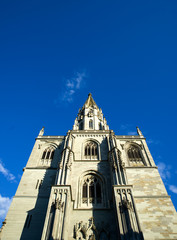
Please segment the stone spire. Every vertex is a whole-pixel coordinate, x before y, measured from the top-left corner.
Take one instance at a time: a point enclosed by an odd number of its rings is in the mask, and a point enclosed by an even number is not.
[[[80,108],[79,111],[78,115],[75,120],[73,127],[73,130],[109,130],[109,127],[106,120],[103,116],[103,114],[101,108],[99,109],[93,98],[91,92],[90,94],[89,92],[88,97],[81,110]]]

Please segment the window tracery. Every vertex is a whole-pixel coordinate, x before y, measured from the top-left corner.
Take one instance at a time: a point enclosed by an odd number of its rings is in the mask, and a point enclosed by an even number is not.
[[[131,164],[137,164],[144,165],[143,159],[139,149],[138,147],[132,145],[128,148],[127,153],[128,157]]]
[[[97,145],[96,143],[89,141],[91,142],[86,143],[84,151],[85,157],[87,159],[97,159],[98,152]]]
[[[42,159],[41,157],[42,164],[48,164],[46,165],[50,164],[53,159],[55,150],[53,147],[48,147],[50,148],[45,149],[42,155]]]
[[[87,205],[94,204],[101,204],[102,202],[102,186],[101,182],[99,178],[93,175],[88,175],[83,179],[82,190],[82,203]]]

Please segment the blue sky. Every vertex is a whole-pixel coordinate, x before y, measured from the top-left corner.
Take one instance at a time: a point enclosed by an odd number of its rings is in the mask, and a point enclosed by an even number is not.
[[[45,125],[45,135],[65,135],[67,131],[71,129],[78,111],[85,101],[89,92],[91,92],[96,103],[101,107],[109,125],[118,135],[132,134],[136,133],[136,125],[140,128],[145,136],[152,155],[159,169],[167,190],[176,208],[177,208],[177,171],[176,167],[177,103],[177,1],[85,1],[7,1],[0,2],[0,110],[1,114],[0,121],[1,142],[0,161],[0,220],[3,220],[11,200],[15,193],[22,174],[22,170],[25,166],[39,131]]]

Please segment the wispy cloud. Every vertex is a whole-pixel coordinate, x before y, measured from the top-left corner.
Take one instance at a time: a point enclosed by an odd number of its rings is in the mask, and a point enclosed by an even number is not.
[[[167,187],[168,187],[170,191],[176,194],[177,194],[177,186],[169,184],[170,183],[168,182],[172,180],[169,180],[173,178],[174,171],[173,173],[173,168],[169,165],[168,165],[163,162],[160,162],[157,164],[160,175],[164,182],[166,186]]]
[[[13,198],[6,197],[2,197],[1,193],[0,196],[0,220],[3,221],[6,216],[8,210],[10,206],[12,199]]]
[[[163,180],[169,179],[171,177],[171,173],[170,172],[171,166],[169,165],[164,164],[166,163],[160,162],[157,164],[160,175]]]
[[[149,139],[145,142],[147,142],[147,144],[152,144],[156,145],[160,143],[158,140]]]
[[[137,135],[137,133],[138,132],[134,131],[131,130],[133,126],[132,124],[123,124],[120,126],[120,130],[122,130],[126,133],[124,134],[133,135]]]
[[[2,173],[7,180],[13,182],[15,181],[15,176],[6,168],[4,166],[1,160],[0,161],[0,173]]]
[[[130,131],[129,130],[128,135],[137,135],[137,132],[135,131]]]
[[[73,97],[76,92],[77,91],[81,88],[81,84],[82,84],[86,77],[86,73],[84,72],[77,72],[73,78],[69,79],[68,78],[65,82],[64,93],[63,92],[62,99],[60,100],[67,102],[71,102],[73,101]]]
[[[177,187],[173,185],[169,185],[169,187],[170,191],[171,191],[176,194],[177,194]]]
[[[120,127],[121,130],[126,130],[130,128],[131,126],[132,128],[132,124],[122,124]]]

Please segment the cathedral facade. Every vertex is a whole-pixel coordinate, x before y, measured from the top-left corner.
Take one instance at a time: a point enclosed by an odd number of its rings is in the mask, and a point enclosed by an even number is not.
[[[119,136],[114,134],[113,130],[110,130],[101,110],[94,101],[90,93],[83,107],[79,111],[74,123],[72,130],[69,130],[66,136],[44,136],[44,127],[36,139],[34,147],[24,170],[23,175],[6,218],[3,224],[0,235],[0,240],[85,240],[136,240],[148,240],[177,239],[177,216],[176,211],[165,188],[153,159],[146,143],[146,141],[139,128],[137,128],[138,135]]]

